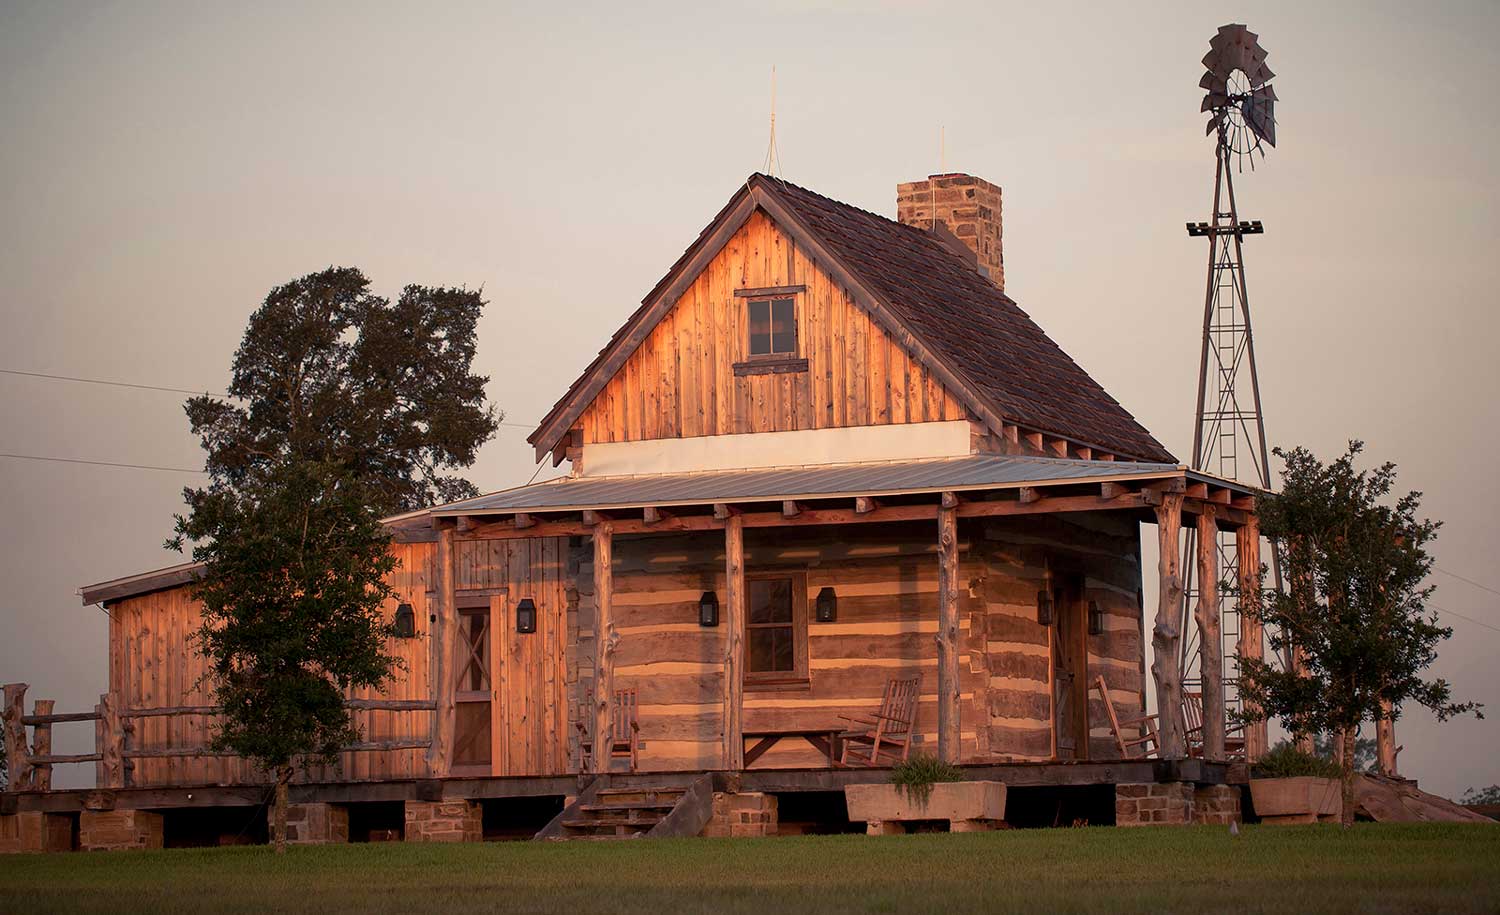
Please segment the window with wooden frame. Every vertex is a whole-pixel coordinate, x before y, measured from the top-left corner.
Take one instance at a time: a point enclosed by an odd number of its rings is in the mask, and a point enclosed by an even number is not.
[[[798,341],[795,299],[790,296],[764,299],[751,299],[747,304],[748,347],[747,352],[750,359],[792,359],[798,356]]]
[[[805,572],[764,572],[746,575],[746,656],[745,679],[747,684],[804,683],[808,678],[807,645],[807,589]]]

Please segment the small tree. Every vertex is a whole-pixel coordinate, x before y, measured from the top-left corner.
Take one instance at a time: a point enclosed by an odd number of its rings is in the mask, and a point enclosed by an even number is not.
[[[252,317],[235,360],[229,401],[203,395],[187,402],[187,414],[208,455],[209,487],[184,491],[189,512],[177,518],[175,537],[167,543],[204,564],[194,589],[204,611],[199,636],[223,720],[213,744],[254,761],[276,778],[274,829],[277,851],[284,850],[287,785],[297,764],[336,760],[339,749],[359,737],[343,704],[346,691],[384,685],[396,660],[383,649],[390,632],[380,608],[392,592],[385,579],[394,566],[381,516],[475,493],[473,486],[445,469],[468,466],[497,426],[496,411],[484,403],[484,377],[471,374],[475,326],[484,302],[472,291],[408,286],[395,303],[369,293],[367,280],[357,269],[330,268],[274,289]]]
[[[1451,635],[1425,608],[1433,587],[1423,585],[1433,564],[1426,550],[1440,525],[1417,517],[1421,493],[1410,492],[1391,505],[1383,504],[1395,485],[1395,465],[1387,463],[1372,471],[1357,471],[1354,464],[1364,445],[1353,441],[1344,455],[1326,466],[1304,448],[1274,451],[1284,462],[1281,492],[1266,498],[1261,507],[1262,530],[1276,546],[1289,588],[1268,594],[1258,612],[1278,653],[1294,646],[1302,660],[1301,670],[1279,670],[1259,659],[1241,658],[1241,695],[1256,717],[1277,717],[1295,736],[1330,732],[1343,735],[1343,823],[1353,825],[1355,737],[1362,721],[1376,721],[1386,701],[1397,716],[1403,702],[1414,701],[1432,710],[1440,720],[1480,708],[1474,703],[1453,702],[1447,681],[1423,679],[1422,674],[1435,660],[1437,643]]]

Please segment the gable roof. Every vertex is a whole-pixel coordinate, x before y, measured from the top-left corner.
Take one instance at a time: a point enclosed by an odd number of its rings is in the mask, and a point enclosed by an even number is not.
[[[763,209],[817,259],[892,336],[923,362],[998,434],[1004,421],[1125,457],[1161,462],[1176,462],[1166,449],[1044,333],[1016,303],[935,235],[761,174],[754,174],[695,240],[528,438],[541,458],[554,450],[603,386],[673,306],[685,288],[756,208]]]

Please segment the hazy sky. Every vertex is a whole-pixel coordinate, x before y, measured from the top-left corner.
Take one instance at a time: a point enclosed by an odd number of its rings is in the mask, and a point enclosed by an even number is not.
[[[1350,436],[1367,439],[1372,457],[1393,460],[1444,526],[1436,551],[1440,568],[1499,589],[1500,500],[1490,462],[1500,450],[1496,302],[1498,7],[1492,4],[1001,4],[765,4],[750,9],[617,3],[506,10],[497,4],[0,4],[0,367],[185,388],[222,388],[247,316],[272,286],[329,264],[360,266],[387,295],[409,282],[483,287],[489,301],[476,362],[509,420],[471,474],[482,490],[524,483],[535,469],[524,435],[765,155],[770,65],[778,66],[778,143],[786,178],[842,200],[893,216],[895,184],[938,171],[938,129],[947,127],[947,165],[1002,184],[1007,289],[1059,343],[1181,458],[1188,456],[1206,254],[1182,223],[1208,217],[1213,152],[1198,111],[1200,59],[1218,24],[1242,20],[1261,35],[1277,78],[1280,148],[1238,184],[1243,217],[1263,219],[1268,232],[1246,244],[1265,407],[1271,440],[1333,454]],[[78,602],[77,586],[177,562],[162,546],[188,474],[1,459],[0,681],[24,680],[68,711],[90,706],[105,687],[105,616]],[[0,376],[0,452],[181,467],[202,466],[176,395]],[[1493,719],[1439,725],[1415,711],[1398,726],[1403,771],[1442,793],[1500,781],[1500,734]],[[1436,601],[1455,630],[1435,670],[1500,717],[1500,630],[1500,610],[1500,596],[1439,573]],[[56,742],[63,753],[92,743],[87,728],[61,725]]]

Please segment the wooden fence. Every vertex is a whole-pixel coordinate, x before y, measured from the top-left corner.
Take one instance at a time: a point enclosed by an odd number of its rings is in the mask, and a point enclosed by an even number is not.
[[[7,792],[51,790],[52,766],[64,764],[96,763],[98,788],[122,788],[130,785],[130,759],[235,756],[206,746],[143,748],[130,746],[135,721],[145,718],[219,715],[217,706],[189,706],[136,709],[120,709],[110,694],[101,695],[99,704],[90,712],[54,713],[55,700],[35,699],[32,715],[24,714],[27,684],[7,684],[3,686],[4,708],[0,712],[8,770]],[[53,754],[52,749],[52,727],[56,724],[90,721],[95,724],[95,752],[83,754]],[[349,709],[403,712],[436,712],[436,700],[348,699],[345,704]],[[427,738],[360,742],[344,746],[343,752],[377,752],[431,748],[431,729]],[[26,727],[32,727],[31,741],[27,740]]]

